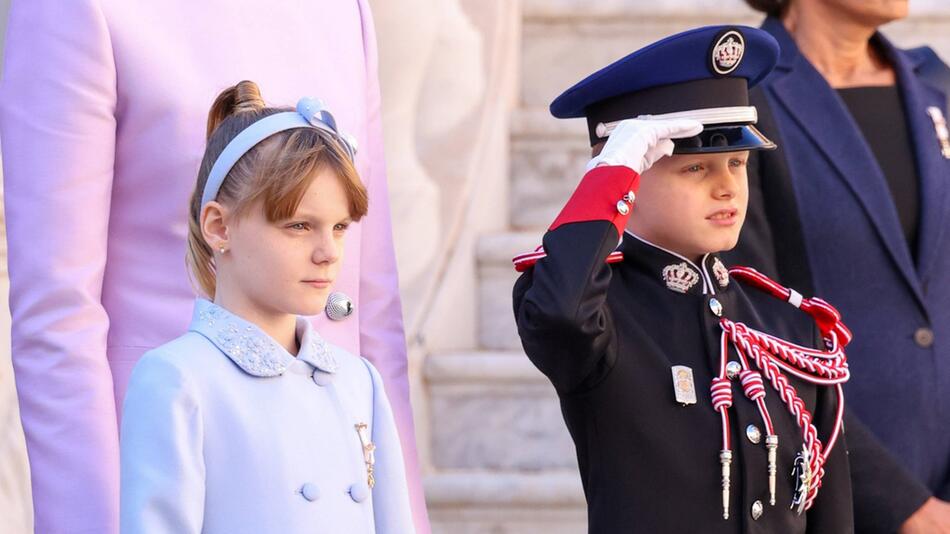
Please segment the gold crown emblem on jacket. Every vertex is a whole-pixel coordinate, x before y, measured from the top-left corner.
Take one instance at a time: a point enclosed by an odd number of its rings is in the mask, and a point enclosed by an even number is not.
[[[699,282],[699,274],[687,264],[684,262],[668,265],[663,269],[662,274],[665,282],[668,288],[676,292],[685,293]]]

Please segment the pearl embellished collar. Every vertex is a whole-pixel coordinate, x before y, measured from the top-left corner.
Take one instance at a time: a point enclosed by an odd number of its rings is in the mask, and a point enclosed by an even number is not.
[[[339,367],[338,361],[328,345],[312,327],[311,322],[302,317],[297,317],[296,322],[297,339],[300,340],[300,348],[296,358],[254,324],[241,318],[222,307],[204,298],[198,298],[196,303],[189,331],[195,332],[206,338],[243,370],[248,374],[259,377],[270,377],[282,375],[295,360],[303,361],[327,373],[335,373]]]

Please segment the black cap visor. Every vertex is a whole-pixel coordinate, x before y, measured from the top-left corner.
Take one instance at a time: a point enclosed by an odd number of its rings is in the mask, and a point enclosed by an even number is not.
[[[681,139],[674,139],[674,154],[718,153],[749,150],[768,150],[775,149],[776,145],[751,124],[725,125],[708,126],[697,136]]]

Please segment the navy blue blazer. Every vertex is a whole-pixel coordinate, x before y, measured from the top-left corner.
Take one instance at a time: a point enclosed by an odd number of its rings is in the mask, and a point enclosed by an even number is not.
[[[780,150],[761,156],[755,168],[750,164],[750,214],[740,244],[729,259],[757,264],[786,283],[823,297],[838,308],[856,337],[847,350],[853,375],[846,387],[848,405],[921,482],[942,499],[950,499],[950,229],[950,159],[943,157],[928,107],[937,107],[948,117],[946,68],[929,49],[899,50],[879,34],[873,36],[895,69],[913,146],[920,189],[919,244],[913,255],[904,237],[886,179],[855,121],[834,89],[805,58],[779,20],[770,18],[762,25],[781,45],[781,56],[773,73],[759,85],[758,109],[771,124],[763,125],[764,134],[780,139]]]

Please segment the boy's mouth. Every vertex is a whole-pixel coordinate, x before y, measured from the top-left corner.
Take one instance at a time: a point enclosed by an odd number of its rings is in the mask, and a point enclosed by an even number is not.
[[[706,217],[706,219],[717,225],[722,225],[726,226],[734,224],[737,222],[738,209],[734,208],[727,209],[718,210]]]

